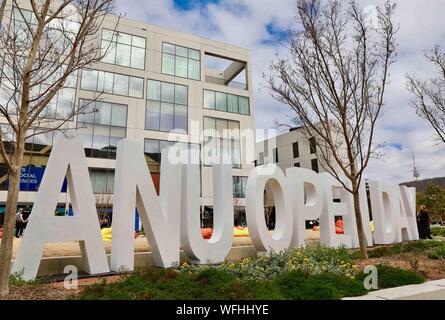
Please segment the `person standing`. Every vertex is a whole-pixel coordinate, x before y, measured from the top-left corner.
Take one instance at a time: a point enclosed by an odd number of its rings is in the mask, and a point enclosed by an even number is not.
[[[428,213],[427,208],[424,204],[419,207],[419,213],[417,217],[419,236],[420,239],[433,239],[431,235],[430,225],[431,221]]]
[[[16,218],[16,237],[19,238],[23,235],[23,233],[26,228],[31,213],[31,209],[30,206],[26,206],[23,210],[19,211]]]

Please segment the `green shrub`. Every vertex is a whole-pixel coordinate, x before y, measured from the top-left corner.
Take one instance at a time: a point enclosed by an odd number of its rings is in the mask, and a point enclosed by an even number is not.
[[[412,271],[392,267],[383,265],[377,265],[378,275],[378,285],[379,289],[391,288],[396,287],[414,284],[419,284],[425,282],[425,278],[423,276]],[[357,280],[363,281],[368,274],[361,273],[357,275]]]
[[[285,273],[295,271],[301,271],[313,275],[328,273],[349,277],[353,276],[357,271],[357,267],[354,263],[354,254],[344,247],[334,248],[330,248],[320,245],[309,245],[304,248],[286,250],[279,252],[273,252],[267,257],[244,258],[240,263],[227,262],[217,268],[227,272],[242,280],[271,280]],[[208,269],[208,266],[191,266],[184,264],[180,270],[184,272],[199,272],[199,270]]]
[[[431,249],[439,247],[444,247],[445,243],[440,241],[429,241],[419,240],[421,241],[408,242],[396,244],[388,246],[380,247],[373,249],[369,251],[369,257],[372,258],[381,258],[379,257],[394,255],[404,253],[428,253]]]
[[[105,282],[87,287],[78,298],[88,300],[198,300],[240,300],[249,298],[249,293],[242,282],[229,273],[215,269],[207,269],[193,274],[183,273],[173,270],[166,270],[154,268],[149,268],[141,272],[132,274],[126,277],[121,281],[114,283],[107,283]]]
[[[432,227],[431,229],[431,233],[434,237],[435,236],[445,237],[445,228],[443,227]]]
[[[288,272],[281,275],[272,280],[240,280],[229,273],[215,268],[203,270],[197,273],[186,273],[169,270],[163,270],[152,268],[142,272],[136,273],[126,277],[121,281],[113,283],[104,282],[88,287],[76,298],[86,300],[219,300],[281,300],[285,299],[300,300],[323,300],[340,299],[346,296],[358,296],[368,293],[361,282],[352,278],[329,274],[310,275],[301,271]]]
[[[346,296],[350,297],[355,296],[361,296],[366,294],[367,290],[364,288],[363,283],[354,279],[331,274],[309,275],[299,271],[294,271],[280,276],[275,280],[286,298],[294,300],[335,300],[340,299]]]
[[[428,257],[431,259],[436,260],[445,259],[445,245],[442,246],[434,248],[429,252]]]

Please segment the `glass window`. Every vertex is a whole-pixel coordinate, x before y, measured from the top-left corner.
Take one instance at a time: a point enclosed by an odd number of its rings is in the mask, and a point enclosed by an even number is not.
[[[313,159],[312,161],[311,159],[311,164],[312,170],[318,173],[319,173],[319,168],[318,161],[317,159]]]
[[[188,91],[186,86],[176,85],[175,86],[175,102],[176,104],[187,105],[188,99]]]
[[[246,97],[239,96],[239,113],[246,115],[248,115],[250,114],[249,107],[249,99]]]
[[[109,125],[111,121],[111,104],[102,102],[96,102],[95,107],[95,123],[98,124]]]
[[[179,56],[187,58],[188,56],[188,49],[184,47],[178,46],[176,46],[176,55]]]
[[[160,125],[160,131],[164,131],[169,132],[173,130],[174,128],[174,106],[173,104],[165,103],[161,103]]]
[[[140,69],[145,69],[145,59],[146,39],[142,37],[139,37],[120,32],[113,33],[113,31],[107,30],[103,30],[102,35],[102,43],[101,45],[103,58],[102,62]]]
[[[127,115],[127,106],[123,105],[113,104],[105,102],[94,102],[86,100],[80,100],[80,105],[84,108],[85,114],[78,114],[78,125],[77,130],[82,138],[84,143],[85,152],[88,157],[111,159],[116,159],[117,142],[126,137]]]
[[[146,48],[146,39],[141,37],[133,36],[132,37],[132,44],[135,48],[136,47],[144,49]]]
[[[293,157],[295,158],[299,158],[300,154],[299,156],[299,144],[300,143],[296,142],[294,143],[293,144]]]
[[[167,54],[163,54],[162,67],[162,73],[165,74],[170,75],[174,75],[175,73],[175,58],[173,55]]]
[[[127,107],[123,105],[112,104],[111,124],[112,126],[116,126],[125,127],[127,122]]]
[[[83,72],[81,89],[86,90],[95,91],[119,95],[134,97],[139,98],[143,98],[143,92],[144,80],[143,78],[131,77],[126,75],[116,74],[108,72],[93,70],[84,70]],[[96,79],[97,85],[95,86],[88,84],[93,82],[94,76]]]
[[[67,88],[65,88],[60,90],[58,94],[57,105],[57,111],[56,118],[59,119],[64,119],[73,115],[74,111],[75,89]]]
[[[216,93],[216,110],[223,111],[227,111],[227,95],[223,93],[217,92]]]
[[[175,85],[171,83],[162,82],[161,89],[161,101],[165,102],[174,103],[175,101]]]
[[[146,127],[147,130],[152,130],[168,132],[175,130],[179,133],[187,132],[188,126],[188,87],[186,86],[152,80],[148,80],[147,88],[147,94]]]
[[[176,56],[176,62],[175,75],[179,77],[187,78],[187,67],[188,69],[187,62],[187,58]]]
[[[92,70],[83,70],[82,73],[82,79],[81,88],[85,90],[96,91],[97,87],[98,75],[98,71]]]
[[[171,44],[165,43],[163,43],[163,51],[164,53],[168,53],[174,55],[175,53],[175,46]]]
[[[163,43],[162,68],[162,73],[165,74],[178,76],[195,80],[200,80],[201,76],[200,57],[200,51],[198,50],[187,48],[166,43]]]
[[[123,44],[130,45],[131,47],[132,41],[132,36],[128,34],[118,32],[117,35],[117,42]]]
[[[141,69],[145,69],[145,49],[133,47],[131,51],[131,66],[132,68]]]
[[[215,93],[214,91],[204,90],[204,108],[211,109],[215,109]]]
[[[115,74],[114,79],[114,91],[113,89],[114,94],[126,96],[128,96],[129,90],[129,77],[124,75]]]
[[[310,152],[311,154],[315,154],[316,153],[316,149],[317,147],[315,138],[310,138],[309,140],[310,148]]]
[[[216,129],[215,118],[208,117],[204,117],[204,130],[209,130],[210,133],[210,130],[214,130]],[[206,132],[205,135],[207,135]]]
[[[219,111],[229,112],[234,113],[246,115],[250,115],[249,104],[249,98],[241,96],[208,90],[204,90],[204,108],[211,109],[215,109]]]
[[[228,112],[239,113],[238,100],[238,96],[233,95],[229,94],[228,97]]]
[[[199,81],[201,78],[200,61],[188,59],[188,76],[190,79],[197,80]]]
[[[175,117],[174,128],[177,129],[187,132],[188,126],[187,119],[188,121],[187,113],[188,111],[186,106],[180,105],[175,105]]]
[[[101,54],[103,57],[101,61],[105,63],[114,64],[115,64],[116,54],[116,44],[108,41],[103,41],[102,44],[102,52]]]
[[[161,93],[160,95],[161,89],[161,83],[160,81],[148,80],[148,84],[147,97],[149,100],[153,100],[160,101],[161,99]]]
[[[156,101],[149,101],[147,102],[146,123],[146,129],[158,131],[160,129],[159,125],[160,119],[160,102]]]
[[[130,77],[129,92],[129,96],[139,98],[143,98],[143,91],[144,83],[144,79],[140,78]]]
[[[189,49],[188,50],[188,57],[195,60],[200,60],[201,56],[200,58],[200,52],[199,50]]]
[[[239,122],[209,117],[204,117],[204,164],[208,165],[230,161],[232,164],[233,168],[241,168],[241,151],[239,137]],[[227,130],[237,129],[238,133],[233,134]]]
[[[116,47],[116,64],[119,65],[123,66],[130,67],[131,55],[131,46],[120,44],[118,43]]]
[[[98,83],[98,91],[100,92],[111,93],[113,92],[114,82],[114,75],[113,73],[103,72],[99,72]]]

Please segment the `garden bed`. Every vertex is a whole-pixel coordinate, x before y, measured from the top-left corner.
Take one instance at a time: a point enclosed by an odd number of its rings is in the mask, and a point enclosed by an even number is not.
[[[384,288],[421,283],[427,280],[445,279],[445,242],[437,241],[418,241],[409,243],[377,247],[369,251],[370,258],[365,260],[360,259],[357,251],[340,248],[334,249],[312,244],[303,249],[291,250],[280,253],[274,253],[269,257],[247,258],[238,263],[229,261],[222,265],[215,267],[192,266],[185,264],[176,270],[164,270],[151,267],[136,273],[120,276],[79,280],[79,290],[65,290],[62,283],[42,284],[28,284],[15,280],[12,287],[10,299],[162,299],[210,300],[221,299],[248,300],[263,299],[267,300],[284,299],[338,299],[364,295],[368,292],[363,285],[364,275],[361,270],[369,265],[377,265],[379,273],[379,288]]]

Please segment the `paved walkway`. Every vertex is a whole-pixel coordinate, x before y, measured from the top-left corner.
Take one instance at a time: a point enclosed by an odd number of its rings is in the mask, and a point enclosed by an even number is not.
[[[445,279],[441,280],[429,281],[422,284],[405,286],[401,287],[379,290],[371,292],[367,296],[349,298],[345,298],[342,300],[445,300]]]
[[[48,243],[45,247],[43,257],[56,257],[73,256],[77,256],[81,255],[81,253],[78,240],[73,242],[55,243]],[[135,240],[135,252],[149,252],[150,248],[146,238],[144,237],[140,237]],[[246,246],[251,245],[251,241],[249,237],[245,237],[243,238],[234,238],[234,246]],[[319,232],[308,230],[307,232],[307,236],[309,240],[319,240]],[[14,239],[14,245],[13,258],[15,258],[16,254],[21,242],[21,239]],[[110,253],[111,249],[111,241],[104,241],[104,246],[107,253]]]

